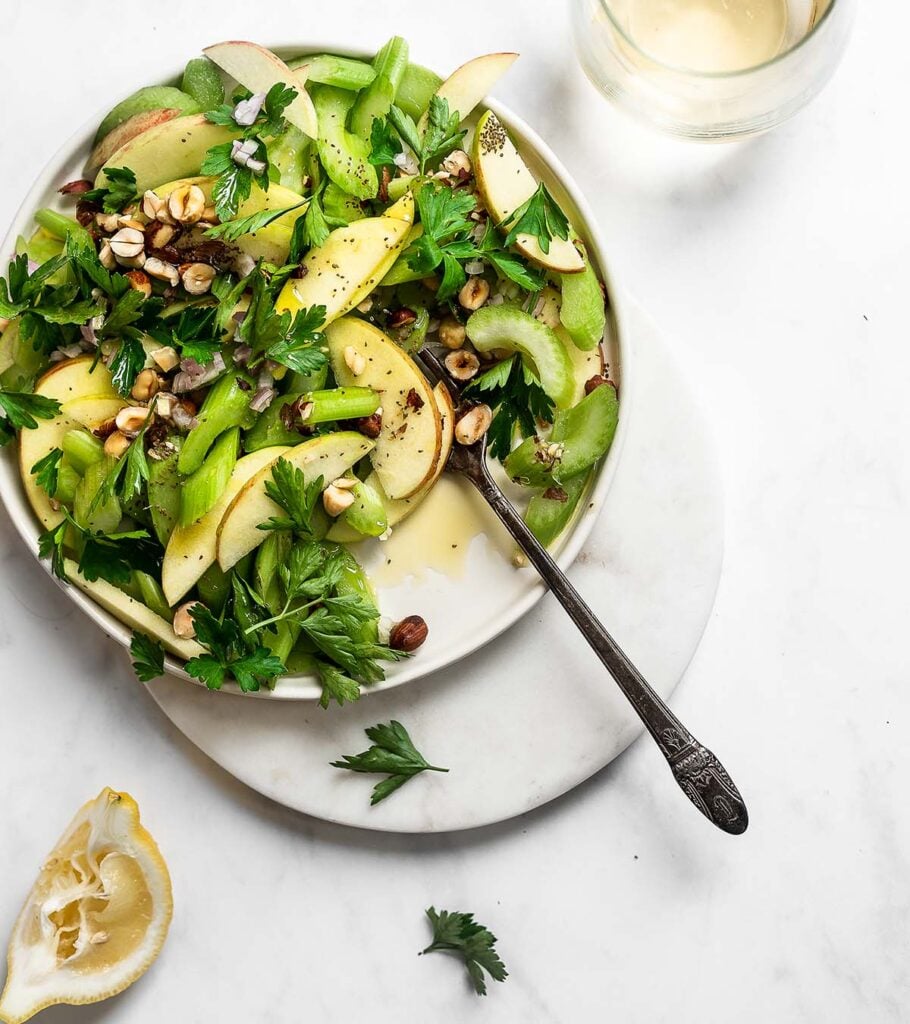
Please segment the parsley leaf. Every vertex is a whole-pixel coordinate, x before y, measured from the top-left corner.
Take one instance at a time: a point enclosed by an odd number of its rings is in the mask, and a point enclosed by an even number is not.
[[[68,532],[73,529],[82,547],[78,563],[79,572],[90,582],[103,579],[117,586],[128,584],[132,577],[132,568],[150,569],[155,568],[160,549],[150,543],[148,532],[140,530],[107,535],[92,532],[78,524],[69,512],[64,511],[64,519],[38,537],[40,558],[50,557],[53,574],[66,582],[65,560]]]
[[[366,751],[356,755],[344,755],[342,760],[330,763],[335,767],[362,773],[381,773],[390,776],[374,787],[370,805],[375,805],[417,775],[425,771],[447,772],[447,769],[430,765],[415,747],[407,731],[399,722],[393,720],[386,725],[379,724],[365,730],[367,736],[374,744]]]
[[[422,141],[419,156],[420,170],[423,174],[427,166],[434,164],[460,145],[466,130],[459,130],[461,116],[459,112],[450,110],[446,99],[435,94],[429,102],[427,127]]]
[[[423,234],[406,249],[406,258],[410,268],[424,276],[443,264],[443,277],[437,292],[438,299],[444,300],[457,292],[466,280],[466,275],[459,261],[474,257],[478,253],[470,238],[475,225],[467,216],[477,207],[474,195],[462,190],[454,190],[437,183],[427,183],[417,192],[417,202]]]
[[[8,434],[6,441],[12,436],[11,430],[34,429],[38,426],[38,419],[50,420],[54,418],[60,410],[60,403],[53,399],[31,393],[0,390],[0,430]]]
[[[281,456],[273,465],[270,479],[265,482],[265,490],[268,496],[285,511],[286,517],[270,517],[267,523],[262,523],[257,527],[261,530],[295,530],[304,539],[316,539],[312,522],[313,513],[321,496],[323,481],[321,475],[307,484],[303,471]]]
[[[254,234],[284,215],[298,209],[304,205],[305,201],[289,207],[278,209],[264,209],[242,218],[227,221],[206,230],[205,235],[210,238],[218,238],[231,242],[235,241],[246,234]]]
[[[143,682],[147,682],[164,674],[164,650],[160,643],[144,633],[133,630],[130,646],[133,668],[139,680]]]
[[[524,437],[535,435],[537,428],[536,419],[552,423],[553,411],[553,402],[540,385],[539,380],[524,364],[519,355],[514,355],[484,373],[473,381],[467,390],[469,394],[483,393],[484,400],[496,411],[487,435],[491,456],[503,460],[511,450],[516,424]]]
[[[286,366],[299,373],[308,374],[315,372],[327,363],[327,355],[323,348],[325,337],[320,329],[325,322],[327,313],[326,306],[318,305],[313,307],[299,310],[295,316],[288,336],[270,345],[266,352],[267,357]]]
[[[194,622],[197,641],[209,652],[189,660],[186,664],[187,673],[204,682],[209,689],[220,689],[229,673],[233,674],[243,692],[257,691],[264,685],[270,685],[275,678],[285,672],[284,664],[263,646],[251,648],[237,622],[230,618],[217,619],[203,604],[196,604],[189,611]]]
[[[289,257],[289,263],[299,262],[304,248],[314,248],[322,246],[328,238],[330,231],[325,215],[322,203],[322,195],[329,179],[325,178],[320,186],[314,191],[304,216],[297,221],[292,236],[291,253]]]
[[[548,190],[545,183],[541,182],[534,194],[507,218],[510,226],[504,242],[506,247],[513,245],[520,234],[528,234],[536,238],[543,253],[549,253],[550,243],[553,238],[568,239],[569,227],[567,218]]]
[[[48,453],[31,467],[31,473],[36,476],[36,481],[49,497],[53,497],[57,489],[59,464],[63,454],[60,448],[56,447],[51,449]]]
[[[532,292],[538,292],[544,287],[545,279],[542,272],[530,266],[518,255],[501,248],[497,245],[496,233],[489,219],[478,247],[478,255],[492,263],[500,273],[526,290]]]
[[[113,384],[121,395],[128,396],[138,375],[144,366],[146,354],[139,334],[129,333],[122,337],[120,344],[109,365]],[[141,294],[136,291],[131,294]]]
[[[316,671],[323,689],[319,705],[326,710],[333,699],[339,706],[359,700],[361,693],[359,683],[348,676],[337,667],[320,659],[316,659]]]
[[[318,607],[301,621],[301,629],[320,652],[345,670],[350,676],[366,683],[378,682],[385,677],[380,661],[396,661],[408,656],[404,653],[374,642],[359,639],[351,634],[349,621],[325,607]]]
[[[51,557],[51,565],[53,574],[60,579],[66,580],[65,563],[65,544],[69,521],[65,517],[61,522],[40,534],[38,538],[38,549],[40,559]]]
[[[101,203],[105,212],[110,213],[118,213],[131,204],[137,202],[140,198],[137,188],[137,181],[134,172],[128,168],[112,168],[105,168],[105,176],[109,184],[105,187],[95,188],[84,193],[80,198],[89,202]]]
[[[400,151],[400,144],[394,133],[390,120],[376,117],[372,120],[370,139],[371,150],[368,159],[369,163],[378,166],[393,166],[396,157]]]
[[[503,982],[509,974],[494,947],[498,940],[489,930],[475,921],[473,914],[460,912],[436,911],[433,906],[425,911],[433,929],[433,941],[419,955],[439,951],[453,952],[462,958],[475,991],[479,995],[487,995],[484,971],[497,981]]]
[[[212,284],[211,293],[218,301],[217,310],[215,314],[215,326],[218,331],[225,331],[235,311],[237,304],[249,285],[250,280],[249,276],[242,278],[236,282],[230,274],[216,277]]]

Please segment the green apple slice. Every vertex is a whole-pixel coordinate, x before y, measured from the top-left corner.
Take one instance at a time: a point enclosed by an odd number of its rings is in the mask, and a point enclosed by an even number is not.
[[[409,192],[380,217],[365,218],[333,231],[323,245],[310,251],[302,262],[302,277],[287,281],[275,306],[279,312],[287,310],[294,314],[300,310],[318,305],[326,306],[326,323],[333,321],[357,305],[374,289],[391,268],[406,242],[414,217],[414,201]]]
[[[204,649],[195,640],[178,637],[173,630],[172,624],[135,599],[103,579],[89,581],[80,573],[77,564],[68,558],[65,562],[65,571],[68,579],[103,608],[131,628],[159,641],[168,652],[186,660],[204,654]]]
[[[40,420],[36,428],[23,430],[19,432],[18,449],[19,468],[24,492],[36,516],[45,528],[49,529],[62,521],[64,517],[61,511],[52,508],[48,495],[37,483],[31,471],[33,466],[55,448],[61,448],[64,435],[70,430],[79,428],[79,423],[61,414],[50,420]]]
[[[258,527],[271,517],[284,515],[281,509],[266,493],[264,484],[271,476],[271,461],[248,480],[230,502],[217,529],[217,560],[222,570],[227,571],[241,558],[257,547],[268,534]],[[307,484],[321,475],[326,486],[346,473],[351,467],[372,450],[373,442],[353,430],[318,436],[291,449],[284,457],[295,467],[302,470]]]
[[[575,392],[574,369],[564,344],[551,328],[516,307],[502,305],[483,307],[472,314],[466,324],[467,336],[480,353],[495,350],[517,351],[531,360],[544,390],[559,408],[568,408],[572,403]]]
[[[299,217],[304,215],[308,201],[304,197],[288,188],[273,182],[267,192],[255,187],[249,198],[240,204],[235,218],[239,219],[261,211],[286,209],[290,211],[257,231],[240,236],[232,244],[255,259],[262,259],[280,266],[286,262],[289,252],[294,224]],[[154,189],[158,197],[165,198],[178,188],[187,185],[197,185],[204,192],[207,202],[211,203],[212,191],[216,178],[209,176],[197,176],[171,181]]]
[[[168,605],[175,605],[195,584],[216,559],[218,528],[228,507],[244,485],[258,472],[289,450],[288,446],[271,446],[246,455],[237,461],[226,488],[212,509],[198,521],[186,527],[175,526],[168,542],[162,565],[162,586]]]
[[[99,126],[94,141],[95,146],[121,124],[137,114],[152,111],[172,108],[185,115],[199,113],[200,107],[193,97],[173,86],[148,86],[140,89],[116,105],[104,118]]]
[[[412,496],[400,499],[392,499],[388,497],[375,470],[366,478],[366,483],[378,493],[383,503],[388,527],[395,527],[416,509],[432,489],[445,468],[454,440],[455,411],[451,396],[444,384],[440,383],[432,390],[440,413],[442,438],[439,458],[432,476],[428,483]],[[340,543],[355,543],[367,539],[364,534],[356,530],[342,520],[336,520],[329,531],[327,539]]]
[[[490,110],[480,117],[475,133],[472,157],[476,183],[485,206],[498,222],[507,224],[515,211],[536,193],[538,183],[520,155],[501,122]],[[552,238],[548,253],[544,253],[535,237],[528,234],[519,235],[515,245],[525,256],[546,269],[562,274],[581,273],[586,263],[573,244],[572,227],[568,239]]]
[[[408,497],[421,489],[430,480],[439,460],[442,434],[440,414],[429,384],[413,359],[380,330],[363,320],[349,317],[334,321],[326,330],[329,357],[336,380],[343,386],[367,386],[380,393],[383,424],[371,459],[388,496],[395,499]]]
[[[509,52],[482,55],[467,62],[455,70],[436,90],[436,95],[446,100],[451,112],[458,112],[463,122],[489,93],[495,83],[512,65],[520,54]],[[425,110],[417,126],[421,133],[425,131],[428,123],[428,114]]]
[[[112,382],[111,375],[106,366],[100,362],[95,363],[93,356],[87,355],[54,364],[36,383],[35,393],[62,403],[75,399],[90,396],[118,397]]]
[[[123,398],[102,396],[87,396],[64,402],[61,407],[61,412],[67,417],[89,430],[93,430],[101,424],[116,417],[117,413],[129,404]]]
[[[242,85],[254,93],[267,92],[276,84],[281,83],[285,85],[297,87],[297,95],[285,109],[283,115],[290,123],[314,140],[318,135],[318,119],[311,100],[301,82],[302,70],[293,71],[271,51],[257,44],[246,41],[227,41],[205,48],[204,54]]]
[[[204,114],[194,114],[164,122],[143,132],[122,146],[110,156],[96,176],[95,184],[98,188],[107,186],[106,167],[128,167],[136,176],[139,195],[148,189],[154,189],[163,183],[198,174],[206,153],[212,147],[237,138],[241,130],[214,124],[206,120]]]
[[[94,148],[86,164],[85,173],[87,177],[94,174],[114,153],[143,132],[180,116],[182,112],[176,108],[165,108],[138,112],[128,118],[107,134],[103,138]]]

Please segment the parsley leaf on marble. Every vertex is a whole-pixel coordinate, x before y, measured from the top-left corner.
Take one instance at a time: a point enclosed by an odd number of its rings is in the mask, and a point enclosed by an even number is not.
[[[475,992],[479,995],[487,995],[485,972],[496,981],[503,982],[509,975],[495,948],[497,938],[485,927],[476,922],[472,913],[442,911],[437,912],[433,906],[425,911],[433,929],[433,941],[419,955],[441,951],[452,953],[462,958]]]

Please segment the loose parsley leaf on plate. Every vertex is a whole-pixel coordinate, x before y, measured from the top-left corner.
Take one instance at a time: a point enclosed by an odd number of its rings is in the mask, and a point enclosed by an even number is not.
[[[439,951],[452,952],[462,958],[475,991],[479,995],[487,995],[484,971],[497,981],[503,982],[509,974],[494,947],[498,939],[489,930],[475,921],[472,913],[442,911],[437,913],[433,906],[425,911],[433,929],[433,941],[419,955]]]
[[[108,183],[106,187],[95,188],[84,193],[80,198],[89,202],[101,203],[105,212],[110,213],[118,213],[131,204],[138,201],[140,197],[136,186],[137,182],[134,172],[127,167],[121,168],[108,167],[104,172]]]
[[[424,771],[448,772],[448,769],[433,766],[418,752],[405,728],[398,722],[393,720],[387,724],[378,724],[365,730],[367,736],[372,742],[372,746],[365,752],[355,755],[344,755],[342,760],[330,763],[335,767],[362,773],[379,773],[386,774],[390,777],[379,782],[374,788],[370,805],[375,805],[411,779]]]
[[[550,243],[553,238],[568,239],[569,231],[568,221],[564,213],[550,193],[544,183],[540,183],[534,194],[508,217],[509,229],[504,242],[506,247],[514,244],[520,234],[528,234],[536,238],[543,253],[549,253]]]
[[[247,234],[254,234],[281,217],[303,206],[304,201],[289,207],[278,209],[266,209],[258,211],[248,216],[228,221],[205,230],[206,237],[217,238],[232,242]]]
[[[35,475],[37,484],[42,488],[49,497],[53,497],[57,489],[59,464],[63,454],[60,448],[54,447],[48,453],[31,467],[31,473]]]
[[[148,682],[164,674],[164,650],[160,643],[144,633],[134,630],[132,636],[130,647],[133,668],[139,680],[143,682]]]
[[[487,434],[490,452],[494,458],[503,459],[510,453],[516,424],[524,437],[532,436],[537,430],[536,421],[552,422],[553,412],[553,402],[543,389],[537,377],[525,366],[521,357],[516,354],[496,365],[474,380],[468,388],[468,393],[474,395],[481,393],[489,406],[496,411]]]

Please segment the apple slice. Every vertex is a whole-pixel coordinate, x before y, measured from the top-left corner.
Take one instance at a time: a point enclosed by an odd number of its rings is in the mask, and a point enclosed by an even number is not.
[[[93,150],[86,164],[85,173],[87,177],[95,173],[118,150],[143,132],[180,116],[182,112],[175,108],[166,108],[139,112],[128,118],[103,137]]]
[[[100,361],[93,366],[94,356],[86,355],[55,363],[36,383],[35,393],[62,403],[73,399],[91,396],[118,397],[108,368]]]
[[[173,606],[191,589],[216,558],[218,529],[227,508],[247,481],[289,449],[285,446],[272,446],[252,452],[237,461],[224,492],[209,512],[196,522],[186,527],[176,526],[172,531],[162,563],[162,587],[168,604]]]
[[[534,194],[538,187],[538,183],[518,152],[501,121],[490,110],[480,117],[475,134],[472,159],[476,183],[485,206],[498,222],[507,224],[514,212]],[[563,274],[584,272],[585,262],[573,243],[573,230],[570,226],[568,239],[553,238],[550,242],[549,252],[545,254],[535,236],[520,233],[516,242],[516,248],[533,261],[548,270]]]
[[[301,70],[293,71],[271,51],[255,43],[244,41],[227,41],[205,48],[203,53],[242,85],[254,93],[267,92],[277,83],[297,87],[297,96],[284,110],[284,118],[312,139],[318,138],[318,119],[310,97],[303,86]]]
[[[195,640],[178,637],[174,632],[172,624],[132,597],[103,579],[89,581],[80,573],[77,564],[69,559],[65,559],[65,571],[68,579],[116,618],[131,628],[159,641],[168,652],[187,660],[205,653],[204,649]]]
[[[248,480],[230,502],[217,530],[217,560],[222,569],[226,571],[266,539],[267,533],[258,528],[273,516],[283,516],[283,510],[266,494],[264,483],[271,477],[271,461]],[[321,435],[292,448],[285,456],[292,465],[302,470],[307,484],[321,475],[326,486],[346,472],[373,449],[373,442],[362,435],[351,430],[336,433]]]
[[[114,419],[119,411],[128,405],[127,401],[119,397],[109,397],[103,396],[89,396],[73,399],[62,404],[61,411],[65,416],[87,429],[92,430],[109,420]]]
[[[240,130],[214,124],[206,120],[204,114],[195,114],[169,120],[143,132],[122,146],[108,158],[96,177],[95,184],[99,188],[107,185],[106,167],[129,167],[136,175],[137,189],[140,194],[165,182],[198,174],[207,150],[212,147],[230,141],[239,135]]]
[[[255,259],[263,259],[281,266],[286,262],[289,253],[292,234],[296,220],[305,213],[308,201],[298,193],[273,181],[267,192],[255,187],[249,198],[240,204],[236,217],[241,218],[260,211],[297,208],[255,232],[242,235],[232,244]],[[165,198],[173,191],[185,185],[195,184],[201,188],[205,194],[207,202],[211,202],[212,190],[216,179],[210,176],[197,176],[176,180],[157,187],[155,191],[159,197]]]
[[[333,372],[340,386],[369,386],[381,394],[382,426],[371,459],[387,495],[393,499],[406,498],[416,493],[431,479],[439,460],[442,441],[441,417],[430,386],[415,362],[380,330],[363,320],[347,317],[330,324],[325,333]],[[361,363],[360,373],[355,371]]]
[[[392,499],[387,496],[375,469],[365,481],[379,494],[386,512],[387,526],[394,527],[414,511],[429,493],[444,470],[450,453],[454,438],[455,411],[451,396],[444,384],[439,382],[432,391],[440,413],[442,437],[439,460],[429,482],[411,497],[400,499]],[[356,543],[367,539],[365,535],[354,529],[347,523],[342,520],[336,520],[329,531],[327,539],[340,543]]]
[[[302,309],[318,305],[326,306],[326,324],[338,318],[361,302],[377,285],[391,268],[408,237],[414,218],[414,198],[408,193],[381,216],[362,219],[333,231],[323,245],[310,251],[302,262],[303,276],[287,281],[275,305],[278,311],[290,310],[293,314]]]
[[[447,100],[451,112],[458,112],[463,122],[488,94],[497,80],[512,66],[520,54],[508,52],[502,52],[479,56],[467,62],[455,70],[437,89],[436,95]],[[428,122],[428,112],[424,112],[417,126],[421,133],[425,132]]]

